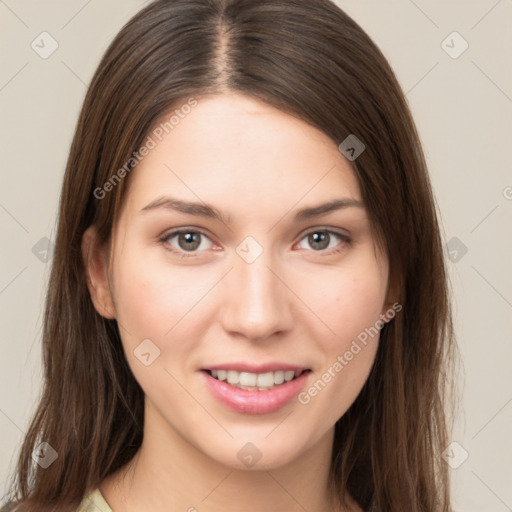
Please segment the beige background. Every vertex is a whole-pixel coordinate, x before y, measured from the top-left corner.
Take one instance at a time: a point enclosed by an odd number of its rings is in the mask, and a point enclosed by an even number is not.
[[[440,209],[452,277],[458,337],[465,368],[463,406],[453,438],[456,443],[444,455],[453,467],[455,511],[474,512],[512,511],[512,340],[512,240],[511,233],[512,205],[511,140],[512,124],[512,4],[511,0],[449,1],[417,0],[339,0],[339,5],[361,24],[389,58],[409,101],[422,139]],[[122,25],[145,3],[139,0],[67,0],[39,2],[32,0],[0,0],[0,43],[2,62],[0,69],[1,152],[0,225],[2,242],[0,273],[1,365],[2,385],[0,395],[0,492],[4,495],[7,474],[12,466],[41,386],[40,340],[43,299],[50,263],[44,261],[45,238],[53,239],[61,181],[74,128],[87,86],[104,50]],[[38,36],[46,30],[58,44],[56,51],[45,60],[30,46],[34,40],[39,52],[51,50],[51,36]]]

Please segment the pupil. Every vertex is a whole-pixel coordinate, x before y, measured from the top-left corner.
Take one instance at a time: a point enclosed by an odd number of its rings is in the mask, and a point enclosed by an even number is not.
[[[200,244],[199,235],[196,233],[187,232],[189,233],[181,233],[179,237],[179,241],[180,247],[186,250],[193,250],[197,248]],[[184,243],[182,246],[182,241]]]
[[[309,242],[313,248],[318,249],[325,249],[329,244],[329,234],[325,232],[317,232],[309,235]]]

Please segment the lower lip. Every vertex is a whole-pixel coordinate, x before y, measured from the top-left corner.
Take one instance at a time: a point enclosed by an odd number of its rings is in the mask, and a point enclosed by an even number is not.
[[[298,377],[291,381],[284,383],[269,390],[259,391],[244,390],[232,386],[211,376],[208,372],[204,370],[200,372],[204,375],[206,382],[214,396],[222,403],[238,413],[251,414],[267,414],[278,410],[290,402],[301,390],[304,386],[310,372],[309,370],[304,372]]]

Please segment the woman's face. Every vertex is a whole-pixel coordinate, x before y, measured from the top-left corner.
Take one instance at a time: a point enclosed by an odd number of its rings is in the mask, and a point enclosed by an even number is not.
[[[334,425],[355,400],[369,374],[378,346],[377,330],[390,306],[387,301],[388,261],[376,247],[355,174],[335,143],[312,126],[258,101],[238,94],[197,97],[198,104],[169,129],[150,132],[154,144],[129,176],[130,187],[113,237],[108,271],[112,301],[130,368],[146,394],[146,422],[164,424],[169,434],[224,465],[241,468],[270,468],[286,464],[332,435]],[[232,384],[241,379],[242,385],[264,388],[241,390]],[[305,370],[300,376],[290,382],[278,383]],[[321,207],[339,200],[338,208]],[[217,380],[209,373],[217,368]]]

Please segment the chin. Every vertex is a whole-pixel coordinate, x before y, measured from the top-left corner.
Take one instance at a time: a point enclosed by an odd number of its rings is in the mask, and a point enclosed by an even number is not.
[[[236,470],[261,471],[274,470],[292,463],[311,446],[311,442],[306,439],[302,443],[297,439],[292,439],[288,436],[281,436],[276,432],[269,434],[273,429],[266,429],[258,436],[242,436],[227,443],[221,443],[225,446],[219,446],[214,450],[209,446],[209,455],[212,459],[225,466]]]

